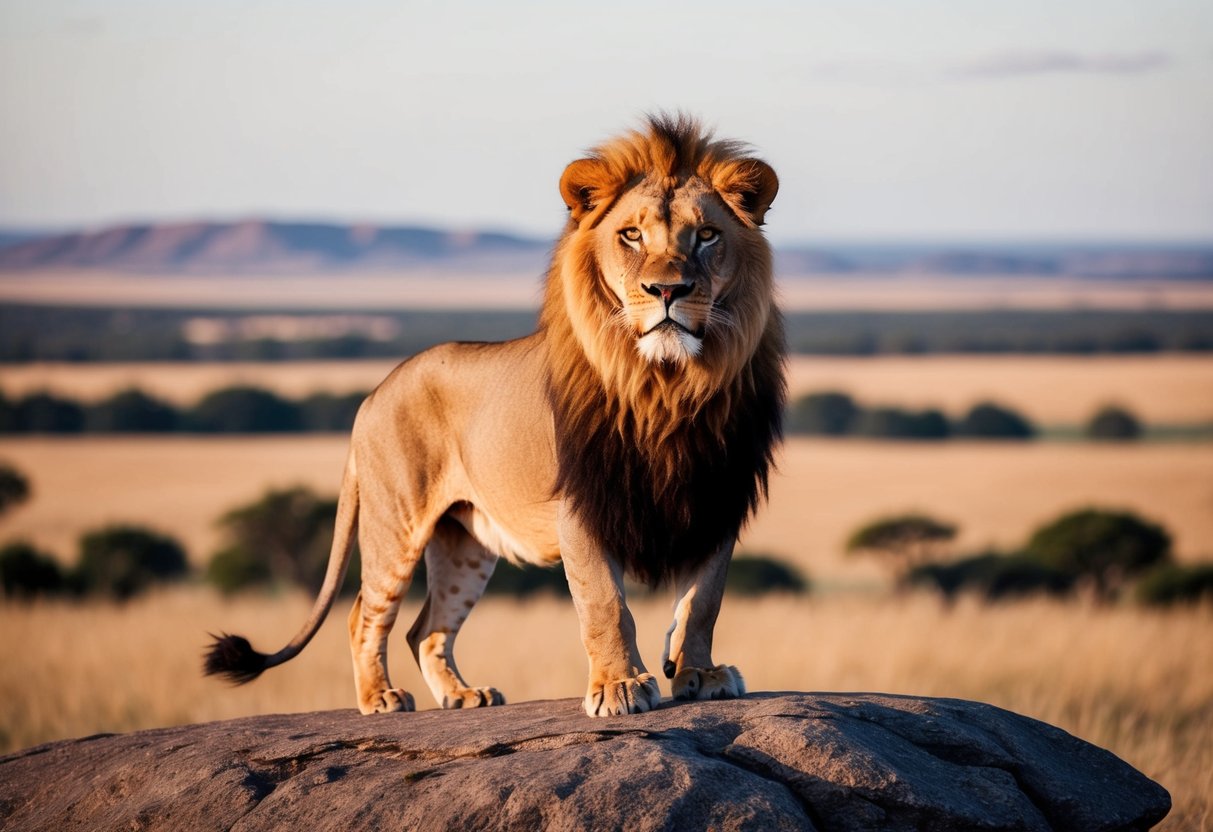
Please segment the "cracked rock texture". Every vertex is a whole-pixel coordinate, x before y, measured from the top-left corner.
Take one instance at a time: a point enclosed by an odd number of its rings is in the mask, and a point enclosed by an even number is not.
[[[576,700],[534,702],[481,710],[359,716],[354,710],[260,717],[52,743],[0,758],[0,829],[259,830],[443,829],[814,830],[1148,830],[1171,807],[1168,792],[1111,754],[1046,724],[986,705],[966,701],[867,694],[766,693],[729,701],[669,704],[647,714],[591,721]]]

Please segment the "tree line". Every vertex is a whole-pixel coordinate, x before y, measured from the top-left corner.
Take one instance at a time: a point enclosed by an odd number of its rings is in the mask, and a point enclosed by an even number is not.
[[[99,402],[88,403],[42,391],[11,400],[0,391],[0,433],[159,433],[180,432],[210,434],[219,433],[347,432],[352,426],[355,414],[368,393],[362,392],[346,394],[315,393],[297,401],[258,387],[236,386],[212,392],[191,406],[179,407],[137,389],[121,391]]]
[[[979,402],[958,418],[952,418],[936,408],[917,410],[888,406],[867,407],[857,402],[847,393],[836,391],[822,391],[805,395],[793,401],[788,408],[785,429],[790,434],[797,435],[919,440],[939,440],[951,438],[1028,440],[1039,436],[1040,429],[1015,409],[990,401]],[[1093,414],[1083,427],[1083,435],[1089,439],[1114,441],[1139,439],[1143,433],[1142,423],[1124,407],[1106,405]]]
[[[124,390],[92,404],[42,391],[11,400],[0,391],[0,433],[64,434],[83,433],[253,433],[348,432],[367,393],[315,393],[301,399],[291,399],[261,387],[239,386],[213,391],[191,406],[180,407],[137,389]],[[992,402],[977,403],[959,418],[950,418],[938,409],[913,410],[889,406],[865,407],[844,392],[824,391],[801,396],[789,405],[786,422],[788,434],[934,440],[954,437],[978,439],[1030,439],[1039,435],[1039,428],[1014,409]],[[1093,415],[1084,428],[1084,434],[1091,439],[1126,440],[1139,438],[1144,430],[1139,420],[1124,408],[1108,405]]]

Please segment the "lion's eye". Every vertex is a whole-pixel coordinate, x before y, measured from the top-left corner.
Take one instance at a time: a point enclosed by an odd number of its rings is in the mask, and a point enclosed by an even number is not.
[[[642,235],[640,230],[635,227],[629,227],[621,230],[619,233],[624,240],[631,242],[637,242],[641,240]]]
[[[718,229],[708,226],[704,226],[697,230],[697,238],[699,242],[705,244],[713,242],[719,238],[720,234]]]

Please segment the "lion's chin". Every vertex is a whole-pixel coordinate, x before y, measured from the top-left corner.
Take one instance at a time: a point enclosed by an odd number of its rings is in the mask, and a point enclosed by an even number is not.
[[[659,326],[637,339],[637,347],[642,357],[653,363],[683,364],[699,355],[702,349],[702,339],[676,325],[670,323]]]

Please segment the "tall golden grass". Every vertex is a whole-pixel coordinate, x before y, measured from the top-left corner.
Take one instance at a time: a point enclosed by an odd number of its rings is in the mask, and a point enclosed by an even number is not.
[[[981,700],[1052,723],[1112,751],[1169,788],[1176,804],[1164,830],[1207,830],[1213,822],[1213,611],[1207,607],[1163,611],[1038,600],[992,606],[966,601],[947,607],[933,597],[829,595],[726,601],[716,637],[716,658],[740,664],[752,690],[877,691]],[[277,649],[301,623],[312,599],[293,593],[276,596],[252,595],[226,600],[201,587],[161,591],[123,606],[101,602],[0,605],[4,655],[0,670],[0,743],[9,750],[58,738],[265,713],[353,707],[353,685],[341,604],[303,655],[245,688],[231,688],[198,673],[207,630],[221,629],[247,634],[261,649]],[[522,602],[488,598],[474,613],[459,640],[460,665],[471,682],[499,686],[511,701],[581,696],[586,668],[571,603],[546,597]],[[668,598],[643,598],[633,604],[647,665],[657,667],[669,611]],[[393,681],[415,692],[420,707],[434,707],[400,633],[392,640]],[[402,614],[401,631],[418,604]]]

